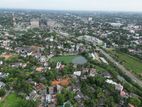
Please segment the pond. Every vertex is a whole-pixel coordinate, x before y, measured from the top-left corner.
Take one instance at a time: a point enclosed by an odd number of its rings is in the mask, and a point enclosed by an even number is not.
[[[87,63],[87,59],[85,57],[81,56],[78,56],[76,57],[72,60],[73,65],[74,64],[78,64],[82,65],[86,63]]]

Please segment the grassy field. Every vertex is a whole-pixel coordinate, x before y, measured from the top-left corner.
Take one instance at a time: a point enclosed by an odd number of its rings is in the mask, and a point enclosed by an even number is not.
[[[72,63],[72,60],[77,57],[79,56],[75,55],[70,55],[72,56],[68,55],[66,56],[58,56],[52,57],[50,61],[53,62],[59,62],[57,61],[67,63]]]
[[[121,61],[124,66],[131,71],[132,71],[137,74],[142,74],[142,61],[137,58],[125,53],[113,51],[111,51],[111,54],[115,55],[119,61]]]
[[[98,72],[101,71],[103,72],[106,71],[105,69],[99,66],[95,65],[95,68]]]
[[[16,94],[11,94],[2,102],[0,102],[0,107],[18,107],[16,106],[18,101],[22,99],[18,97],[17,98]]]

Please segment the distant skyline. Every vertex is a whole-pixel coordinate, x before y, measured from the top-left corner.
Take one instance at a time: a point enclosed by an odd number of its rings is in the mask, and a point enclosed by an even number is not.
[[[142,0],[0,0],[0,8],[7,8],[24,9],[40,9],[57,10],[78,10],[95,11],[125,11],[129,11],[142,12]]]

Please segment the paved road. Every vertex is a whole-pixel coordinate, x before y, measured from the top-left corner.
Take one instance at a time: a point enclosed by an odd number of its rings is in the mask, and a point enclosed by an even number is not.
[[[120,64],[112,58],[109,54],[102,50],[103,49],[98,48],[99,51],[100,49],[100,51],[108,60],[114,64],[125,74],[133,81],[141,87],[142,87],[142,81],[139,79],[129,71],[122,65]]]

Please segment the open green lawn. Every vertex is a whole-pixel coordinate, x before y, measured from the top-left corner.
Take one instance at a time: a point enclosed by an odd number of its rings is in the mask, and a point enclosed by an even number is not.
[[[3,102],[0,102],[0,107],[17,107],[17,102],[22,99],[16,96],[18,95],[14,94],[11,94],[8,96],[7,97]]]
[[[22,98],[16,95],[16,93],[12,93],[6,97],[2,103],[0,100],[0,107],[37,107],[37,102],[35,102],[28,100]]]
[[[69,55],[65,56],[58,56],[52,57],[50,61],[53,62],[51,61],[55,62],[59,62],[57,61],[67,63],[72,63],[72,60],[77,57],[79,56],[77,55]]]
[[[110,52],[115,55],[116,57],[117,55],[117,59],[120,60],[125,67],[130,70],[137,74],[141,74],[142,72],[142,61],[137,58],[125,53],[113,51]]]
[[[95,65],[95,67],[98,72],[101,71],[103,72],[106,71],[105,69],[99,66]]]

